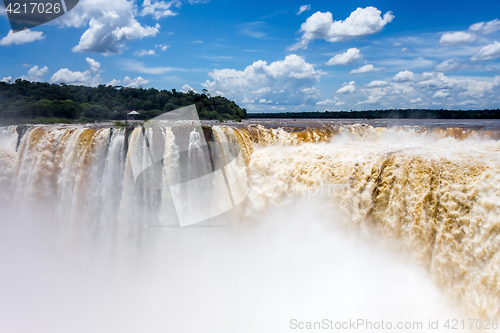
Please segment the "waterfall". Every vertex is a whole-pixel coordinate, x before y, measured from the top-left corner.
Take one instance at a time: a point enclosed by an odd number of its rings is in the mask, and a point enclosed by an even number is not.
[[[316,128],[269,128],[259,125],[249,125],[240,127],[212,126],[206,138],[210,144],[202,149],[202,133],[189,129],[188,150],[179,143],[180,137],[185,134],[167,127],[151,128],[91,128],[83,126],[32,126],[22,133],[15,126],[0,128],[0,204],[22,213],[28,212],[61,227],[70,234],[84,233],[91,237],[112,237],[139,240],[147,227],[179,225],[182,216],[206,204],[209,198],[197,195],[196,191],[214,186],[214,179],[206,179],[187,191],[178,184],[195,174],[200,177],[222,167],[224,188],[213,188],[210,197],[227,198],[221,191],[229,191],[231,211],[225,214],[233,224],[243,223],[253,216],[260,216],[288,199],[320,197],[327,206],[346,218],[326,222],[357,233],[376,236],[411,254],[415,262],[424,267],[435,283],[452,300],[462,303],[468,314],[482,318],[499,318],[500,312],[500,148],[498,132],[465,128],[431,128],[414,126],[382,127],[325,124]],[[153,173],[151,166],[155,163],[161,167],[157,188],[149,189],[137,185],[133,170]],[[161,162],[154,161],[151,153],[151,142],[161,140]]]
[[[451,298],[458,299],[477,317],[498,317],[500,307],[500,226],[498,217],[500,213],[500,145],[495,132],[454,128],[449,129],[399,128],[376,128],[356,125],[332,129],[329,142],[314,136],[314,129],[285,135],[275,130],[259,128],[250,129],[254,141],[259,143],[252,156],[249,166],[250,192],[246,214],[264,210],[288,196],[305,197],[319,193],[327,197],[330,205],[339,209],[349,218],[346,227],[368,233],[375,233],[411,252],[414,258],[426,268],[436,282]]]

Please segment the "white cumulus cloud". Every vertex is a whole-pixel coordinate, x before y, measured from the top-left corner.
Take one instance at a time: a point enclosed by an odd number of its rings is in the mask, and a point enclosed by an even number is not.
[[[371,104],[375,104],[379,102],[381,98],[385,96],[385,94],[384,92],[379,90],[380,91],[371,91],[371,92],[367,99],[356,103],[356,105]]]
[[[372,64],[368,64],[352,70],[351,69],[350,74],[359,74],[373,72],[379,71],[383,69],[384,68],[378,68],[376,67]]]
[[[163,51],[166,51],[170,46],[171,45],[155,44],[155,48],[159,48]]]
[[[467,100],[457,103],[457,105],[464,106],[469,106],[476,105],[479,103],[476,101],[470,100]]]
[[[434,71],[439,72],[451,72],[459,70],[462,66],[459,62],[453,59],[448,59],[438,64],[434,67]]]
[[[137,50],[139,51],[135,51],[133,55],[136,56],[142,57],[146,55],[156,55],[156,54],[155,50]]]
[[[298,10],[297,11],[297,15],[299,15],[304,12],[307,11],[308,11],[312,8],[311,7],[308,3],[308,5],[304,5],[300,6]]]
[[[447,33],[443,34],[440,39],[440,41],[439,41],[441,45],[449,46],[454,45],[465,44],[470,43],[478,39],[478,36],[473,33],[472,33],[460,31],[459,32]]]
[[[123,83],[127,86],[125,87],[138,88],[150,82],[150,81],[145,79],[140,76],[133,79],[129,78],[131,77],[126,76],[123,81]]]
[[[415,75],[413,72],[406,70],[398,73],[393,77],[393,81],[398,82],[403,82],[412,81],[415,79]]]
[[[137,7],[134,1],[124,0],[109,0],[105,1],[97,0],[81,0],[75,8],[66,14],[54,21],[57,24],[70,27],[86,27],[88,24],[88,29],[83,33],[80,39],[79,44],[72,49],[75,52],[87,52],[100,53],[105,55],[120,54],[128,41],[154,36],[158,34],[160,26],[157,24],[153,27],[141,25],[136,19],[137,11]]]
[[[447,90],[440,90],[436,92],[433,96],[433,98],[443,98],[450,97],[451,95],[449,91]]]
[[[187,93],[187,92],[192,91],[196,93],[198,92],[192,88],[192,87],[187,84],[186,83],[183,87],[182,85],[181,91]]]
[[[321,101],[317,102],[316,105],[323,106],[338,106],[345,105],[345,102],[341,102],[337,97],[334,97],[334,99],[328,99]]]
[[[338,65],[346,65],[354,62],[359,60],[362,56],[360,50],[356,48],[349,48],[347,51],[340,54],[338,54],[331,58],[329,60],[326,64],[327,66]]]
[[[37,66],[33,66],[28,72],[27,76],[21,76],[20,78],[24,80],[32,81],[33,82],[38,82],[42,81],[44,76],[49,72],[49,70],[47,66],[42,67],[44,68],[40,68]]]
[[[317,12],[310,16],[302,25],[300,31],[304,32],[300,41],[289,48],[291,50],[297,50],[303,48],[307,48],[309,41],[316,39],[323,39],[332,42],[337,42],[346,40],[352,38],[364,36],[377,33],[381,31],[385,25],[393,20],[394,16],[392,12],[388,12],[381,16],[381,11],[372,6],[364,8],[358,8],[354,11],[344,20],[334,21],[331,12]]]
[[[342,94],[351,94],[355,92],[356,90],[355,81],[350,81],[349,83],[345,82],[341,88],[337,90],[336,94],[337,93]]]
[[[227,97],[235,100],[240,103],[250,103],[261,102],[262,100],[278,102],[284,104],[298,105],[303,103],[314,104],[319,100],[319,90],[313,89],[315,84],[319,82],[320,78],[323,73],[315,70],[313,66],[300,57],[294,54],[286,57],[284,60],[276,61],[268,65],[266,61],[259,60],[255,62],[241,71],[234,69],[217,69],[209,74],[213,80],[212,82],[208,80],[202,85],[212,93],[218,91],[222,93]]]
[[[386,87],[390,85],[387,81],[379,80],[375,80],[373,81],[372,81],[365,86],[368,88],[379,88]]]
[[[13,33],[11,29],[6,36],[0,40],[0,45],[5,46],[9,46],[13,44],[19,45],[21,44],[30,43],[34,41],[44,39],[43,32],[37,31],[33,31],[29,30],[25,30],[15,33]]]
[[[150,81],[145,79],[140,76],[133,79],[132,79],[128,76],[126,76],[122,81],[114,79],[111,81],[107,83],[107,85],[114,86],[123,86],[133,88],[138,88],[145,84],[149,83]]]
[[[85,58],[89,66],[89,69],[83,72],[77,71],[72,71],[66,68],[61,69],[52,75],[50,81],[57,83],[64,83],[74,85],[96,86],[100,84],[101,80],[99,72],[100,68],[100,63],[90,58]]]
[[[437,105],[445,109],[461,109],[468,108],[472,105],[476,108],[497,108],[500,103],[500,75],[493,78],[487,77],[448,76],[441,72],[429,72],[413,73],[406,70],[397,74],[399,81],[395,80],[387,86],[370,88],[366,85],[360,89],[353,83],[345,83],[340,92],[345,93],[343,100],[346,104],[345,109],[365,109],[411,108],[416,106],[424,108],[433,108]],[[374,86],[384,85],[372,80]]]
[[[143,4],[143,8],[139,15],[143,16],[150,15],[156,20],[158,20],[164,17],[174,16],[178,14],[169,9],[177,2],[173,1],[168,2],[166,1],[144,0]]]
[[[121,85],[121,81],[119,80],[113,79],[113,80],[107,83],[106,85],[109,86],[119,86]]]
[[[476,23],[470,26],[469,30],[483,34],[490,34],[496,31],[500,30],[500,20],[496,19],[488,22],[482,22]]]
[[[480,49],[476,54],[472,56],[471,60],[474,61],[482,61],[491,60],[495,59],[500,58],[500,43],[496,41],[493,43],[485,46]]]
[[[97,73],[100,69],[101,66],[99,62],[98,62],[93,59],[87,57],[86,60],[90,68],[90,71],[93,73]]]

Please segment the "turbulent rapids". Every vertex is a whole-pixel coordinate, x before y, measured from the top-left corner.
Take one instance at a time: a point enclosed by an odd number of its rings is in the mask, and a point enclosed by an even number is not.
[[[430,275],[436,284],[453,300],[461,303],[469,315],[481,318],[500,318],[500,145],[497,131],[476,130],[463,128],[430,128],[417,126],[377,127],[360,124],[343,125],[326,124],[313,128],[270,128],[259,125],[229,126],[204,126],[205,139],[210,142],[232,142],[240,147],[244,163],[239,165],[240,177],[248,177],[248,197],[230,213],[232,223],[237,224],[246,217],[263,212],[287,198],[320,196],[324,203],[341,212],[342,218],[332,216],[330,223],[364,234],[374,235],[408,252]],[[133,151],[145,149],[144,137],[149,134],[142,128],[96,128],[69,126],[13,127],[0,128],[0,201],[18,211],[33,210],[71,231],[84,229],[91,235],[105,237],[123,234],[139,240],[143,227],[160,224],[170,225],[176,218],[166,191],[141,189],[133,182],[130,156]],[[176,149],[176,135],[165,130],[165,167],[177,163],[169,158]]]

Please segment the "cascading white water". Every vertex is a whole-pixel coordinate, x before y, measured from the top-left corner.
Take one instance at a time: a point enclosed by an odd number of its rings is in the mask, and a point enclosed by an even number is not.
[[[14,172],[16,156],[16,147],[18,139],[18,134],[16,130],[16,126],[11,126],[9,127],[0,127],[0,163],[2,166],[0,169],[0,188],[4,189],[0,193],[0,207],[9,203],[12,199],[11,195],[13,188],[12,175]]]
[[[173,202],[172,195],[180,196],[177,190],[169,188],[169,180],[178,179],[180,178],[181,167],[179,161],[179,150],[175,142],[175,136],[171,128],[165,128],[164,131],[165,144],[163,158],[163,172],[162,199],[160,211],[159,222],[162,225],[178,225],[178,221]]]
[[[308,129],[298,132],[254,126],[239,129],[214,125],[211,132],[221,154],[212,162],[226,164],[225,158],[236,154],[226,142],[239,146],[242,156],[225,170],[227,179],[248,181],[248,190],[232,194],[239,206],[217,218],[229,222],[229,228],[170,228],[179,224],[172,197],[182,195],[171,191],[167,180],[180,179],[184,163],[172,128],[142,129],[36,126],[26,131],[20,141],[15,127],[0,129],[0,193],[9,221],[25,221],[24,226],[33,224],[38,233],[6,229],[7,223],[3,225],[1,260],[12,273],[0,281],[7,300],[12,303],[10,319],[0,320],[0,329],[44,327],[38,331],[62,332],[155,331],[196,332],[289,332],[291,319],[315,321],[327,318],[345,320],[363,316],[367,319],[414,320],[426,321],[437,318],[461,318],[462,313],[449,305],[462,302],[468,318],[497,318],[500,310],[498,219],[500,215],[500,158],[500,145],[486,133],[449,129],[444,131],[415,128],[378,128],[356,125],[335,128]],[[163,142],[163,185],[154,190],[138,187],[132,169],[148,171],[151,165],[150,144],[160,134]],[[35,326],[19,322],[21,303],[31,301],[44,316],[34,318]],[[42,299],[49,297],[54,290],[54,309],[72,318],[67,323],[55,321],[52,309],[43,309]],[[194,155],[201,139],[199,132],[189,132],[189,158],[207,159]],[[404,254],[394,254],[379,242],[387,241]],[[42,276],[41,290],[36,279],[18,280],[22,276]],[[448,295],[448,304],[426,274]],[[19,260],[13,260],[7,254],[19,250]],[[60,281],[66,285],[67,296],[57,286]],[[69,263],[59,257],[60,250],[69,256]],[[84,318],[100,317],[99,321],[86,323]],[[21,271],[15,267],[20,261],[27,264]],[[34,248],[24,248],[28,238]],[[23,288],[33,290],[32,294],[22,293]],[[359,238],[345,230],[364,235]],[[83,243],[72,240],[83,237]],[[95,296],[94,302],[86,294]]]
[[[119,210],[120,204],[120,195],[109,195],[109,193],[116,193],[118,194],[122,192],[126,153],[125,148],[125,129],[114,129],[107,148],[107,155],[102,173],[102,182],[99,188],[99,195],[98,199],[102,200],[102,204],[99,222],[99,226],[110,231],[110,233],[115,233],[118,223],[116,212]],[[94,202],[95,205],[100,206],[100,202]]]

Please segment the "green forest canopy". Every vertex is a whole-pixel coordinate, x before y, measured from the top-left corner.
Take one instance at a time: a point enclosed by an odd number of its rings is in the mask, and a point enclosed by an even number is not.
[[[220,96],[210,96],[206,90],[201,94],[190,91],[188,93],[165,90],[106,86],[101,84],[97,87],[77,86],[62,84],[52,84],[40,82],[34,82],[18,79],[13,84],[0,82],[0,120],[29,120],[58,119],[62,121],[78,120],[82,121],[123,120],[127,118],[126,112],[134,110],[141,114],[135,119],[147,120],[166,112],[185,106],[196,104],[200,119],[232,119],[238,121],[247,117],[247,111],[241,108],[234,102]]]

